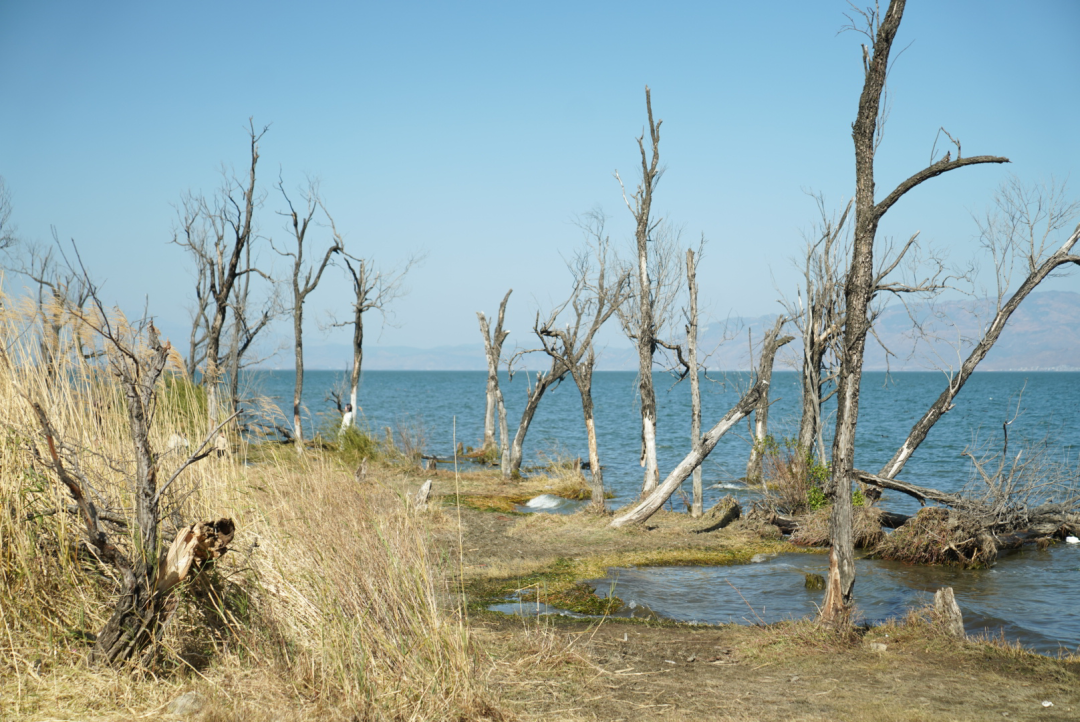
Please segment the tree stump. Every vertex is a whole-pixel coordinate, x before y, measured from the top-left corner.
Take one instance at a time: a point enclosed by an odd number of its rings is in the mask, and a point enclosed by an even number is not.
[[[432,480],[427,480],[416,493],[413,499],[414,510],[421,511],[427,508],[431,492],[432,484]]]
[[[965,630],[961,612],[955,600],[953,589],[949,587],[940,588],[935,594],[933,604],[933,616],[936,623],[950,636],[958,638],[965,638]]]

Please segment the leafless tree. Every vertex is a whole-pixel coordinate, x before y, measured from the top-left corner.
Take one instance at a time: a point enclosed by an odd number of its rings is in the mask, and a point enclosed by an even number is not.
[[[342,238],[336,232],[332,232],[332,242],[323,255],[315,264],[305,265],[304,246],[313,219],[322,206],[317,182],[309,180],[307,187],[303,192],[304,209],[298,213],[280,178],[277,187],[289,209],[282,214],[288,219],[287,228],[292,237],[291,242],[296,245],[288,250],[278,250],[279,254],[292,259],[290,284],[294,337],[295,367],[295,380],[293,406],[293,429],[298,450],[302,452],[304,440],[300,409],[302,399],[304,366],[303,361],[303,309],[306,299],[317,287],[326,268],[335,254],[343,251]]]
[[[358,392],[363,359],[364,325],[364,314],[373,311],[380,312],[385,323],[390,303],[408,292],[403,282],[408,273],[423,260],[423,256],[416,255],[409,257],[398,269],[380,270],[374,259],[353,256],[344,252],[344,238],[338,231],[333,218],[324,205],[322,209],[326,217],[353,289],[352,316],[348,321],[333,320],[330,325],[334,327],[351,326],[353,331],[352,344],[353,355],[349,386],[349,402],[353,411],[352,425],[355,426],[359,411]]]
[[[256,339],[280,313],[280,300],[272,278],[257,267],[251,258],[252,244],[248,244],[245,249],[244,270],[233,287],[233,297],[230,305],[232,312],[231,323],[227,330],[229,346],[225,362],[222,366],[228,380],[230,407],[235,410],[240,407],[240,378],[243,370],[264,361],[266,357],[250,357]],[[254,275],[258,275],[265,281],[269,282],[270,294],[257,303],[252,299],[251,280]]]
[[[835,360],[840,356],[839,341],[843,325],[844,256],[848,246],[841,241],[852,204],[850,200],[838,220],[827,213],[823,196],[817,195],[816,200],[820,217],[820,224],[814,237],[807,238],[805,255],[799,264],[803,273],[803,287],[798,291],[796,301],[784,303],[786,312],[799,331],[803,347],[801,367],[802,410],[797,440],[800,453],[807,453],[816,448],[818,457],[824,459],[822,407],[835,390],[829,391],[827,386],[835,380]]]
[[[242,370],[263,360],[248,357],[257,338],[279,314],[279,303],[272,278],[253,261],[254,234],[250,234],[240,253],[219,338],[227,339],[223,349],[219,340],[219,354],[216,365],[219,380],[227,381],[229,408],[236,409],[239,403],[239,381]],[[216,232],[222,227],[220,218],[215,218],[216,210],[228,206],[213,205],[203,197],[188,195],[182,200],[173,242],[187,250],[194,265],[194,305],[189,309],[191,320],[185,368],[189,376],[194,378],[196,371],[205,365],[212,321],[210,317],[211,307],[217,305],[210,287],[230,273],[226,265],[227,235]],[[257,304],[253,302],[252,276],[257,276],[269,284],[270,294]]]
[[[135,466],[132,489],[135,503],[135,525],[96,506],[90,481],[81,470],[76,449],[64,443],[53,428],[41,403],[28,398],[45,439],[45,453],[34,447],[37,458],[57,475],[69,492],[85,525],[86,540],[98,558],[114,567],[122,577],[122,588],[111,617],[98,635],[90,658],[100,664],[119,665],[132,660],[149,660],[177,603],[172,591],[199,565],[224,554],[235,530],[231,519],[193,524],[180,530],[168,551],[163,546],[160,531],[160,506],[163,495],[187,467],[210,454],[210,443],[218,429],[214,429],[204,442],[159,487],[157,459],[148,440],[154,417],[157,384],[169,358],[170,344],[162,345],[152,322],[145,325],[148,352],[139,351],[137,337],[142,331],[111,322],[84,270],[81,275],[93,305],[93,313],[80,313],[78,317],[104,339],[110,368],[124,391]],[[129,553],[125,553],[101,526],[107,516],[124,529],[134,526],[135,536]]]
[[[795,300],[782,300],[786,313],[799,330],[803,348],[801,366],[802,410],[797,441],[800,453],[816,453],[819,459],[825,460],[822,407],[836,392],[836,381],[842,354],[841,337],[844,326],[846,258],[851,248],[847,232],[853,200],[848,202],[839,216],[828,214],[823,196],[814,194],[820,219],[811,236],[807,238],[804,255],[797,263],[803,275],[803,284],[797,291]],[[946,273],[943,260],[932,253],[924,255],[916,234],[897,249],[886,238],[874,278],[873,300],[867,312],[870,333],[881,345],[888,359],[895,352],[884,346],[874,330],[875,322],[885,310],[889,296],[900,298],[914,320],[914,310],[904,298],[912,294],[927,302],[956,280]],[[913,341],[925,340],[928,334],[919,322],[913,326]],[[893,276],[900,270],[905,278],[897,281]]]
[[[1001,334],[1009,318],[1024,299],[1044,280],[1062,266],[1080,265],[1080,256],[1072,251],[1080,238],[1080,224],[1062,241],[1061,236],[1080,210],[1080,203],[1067,201],[1063,187],[1050,184],[1039,187],[1027,187],[1014,178],[1006,182],[996,195],[994,209],[979,223],[981,243],[994,265],[996,292],[993,318],[984,327],[980,338],[958,370],[948,372],[946,388],[914,426],[903,444],[876,476],[891,479],[898,475],[937,421],[952,408],[954,399]],[[1011,292],[1017,269],[1028,271],[1023,281]]]
[[[557,386],[571,370],[560,358],[551,357],[549,369],[545,372],[538,370],[531,384],[527,386],[527,402],[517,429],[510,446],[509,467],[511,476],[519,474],[523,458],[523,444],[532,421],[541,400],[548,390]],[[514,363],[523,355],[543,351],[543,348],[517,351],[508,361],[507,368],[510,379],[516,374]],[[538,312],[533,329],[538,336],[543,325]],[[525,370],[526,379],[528,385],[528,373]]]
[[[637,345],[639,361],[639,387],[642,421],[642,446],[641,463],[645,470],[642,494],[648,495],[660,483],[656,451],[656,398],[652,375],[654,356],[657,350],[660,328],[666,319],[673,296],[667,283],[678,277],[678,255],[671,240],[673,229],[651,216],[654,192],[663,172],[659,166],[660,120],[653,120],[650,88],[645,88],[650,148],[646,149],[644,132],[637,138],[641,159],[641,179],[633,195],[628,198],[625,186],[619,174],[615,173],[623,193],[623,199],[635,220],[636,271],[633,275],[633,288],[636,304],[627,304],[619,316],[627,336]]]
[[[633,509],[614,519],[609,526],[617,527],[644,522],[657,511],[714,449],[722,436],[753,411],[769,384],[764,377],[763,369],[759,367],[752,386],[728,413],[701,437],[700,444],[694,444],[693,448],[658,487]],[[770,334],[761,357],[774,356],[778,348],[792,340],[790,336],[780,337],[776,334]]]
[[[595,361],[594,339],[604,324],[628,300],[630,292],[630,272],[613,265],[610,242],[604,231],[605,219],[601,212],[592,212],[581,221],[590,246],[577,255],[569,266],[575,281],[571,297],[553,311],[538,328],[537,333],[547,354],[568,369],[579,391],[587,434],[590,470],[592,481],[592,506],[600,511],[605,508],[603,480],[596,433],[591,385]],[[560,318],[568,310],[569,321],[560,327]]]
[[[840,370],[838,381],[836,430],[832,450],[832,476],[826,492],[831,502],[830,535],[832,544],[828,585],[820,616],[824,623],[837,623],[846,618],[850,607],[855,576],[853,540],[851,491],[854,467],[854,450],[860,386],[866,338],[870,328],[869,310],[875,289],[874,244],[880,220],[891,207],[909,191],[930,179],[968,165],[1008,162],[1005,158],[989,156],[962,157],[957,143],[958,158],[954,159],[948,154],[903,181],[882,200],[875,202],[874,157],[880,138],[882,103],[890,52],[905,8],[905,0],[892,0],[882,16],[876,7],[858,11],[862,19],[857,28],[872,41],[872,47],[863,46],[864,83],[853,131],[856,163],[855,225],[851,261],[845,278],[845,319]]]
[[[701,408],[700,385],[697,342],[698,342],[698,289],[696,273],[697,263],[700,259],[703,248],[699,247],[697,254],[690,248],[686,253],[686,268],[688,299],[686,314],[687,369],[691,386],[691,452],[700,452],[702,440],[701,435]],[[692,472],[692,497],[691,516],[699,519],[703,513],[702,469],[699,463]]]
[[[261,202],[256,193],[256,173],[259,156],[258,144],[270,127],[257,131],[249,118],[250,163],[247,179],[226,176],[222,189],[214,198],[188,194],[181,206],[179,229],[174,235],[173,242],[188,251],[196,260],[197,272],[208,274],[205,283],[197,282],[197,299],[192,332],[194,346],[202,334],[199,324],[205,323],[205,350],[202,354],[190,353],[205,359],[204,384],[207,390],[209,425],[215,427],[219,414],[218,385],[221,379],[221,342],[229,310],[233,302],[233,290],[238,278],[257,271],[250,266],[242,267],[246,248],[253,242],[255,235],[255,213]],[[198,293],[206,293],[205,305]]]
[[[500,302],[494,333],[491,329],[489,322],[483,312],[477,312],[479,322],[485,345],[485,353],[488,369],[483,449],[486,453],[495,446],[494,434],[497,412],[498,420],[500,455],[500,467],[504,479],[510,477],[510,448],[505,404],[498,378],[498,368],[501,362],[502,346],[509,334],[503,327],[507,302],[512,292],[511,288]]]

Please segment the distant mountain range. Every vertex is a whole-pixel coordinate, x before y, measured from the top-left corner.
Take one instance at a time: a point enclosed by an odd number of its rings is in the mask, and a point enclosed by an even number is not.
[[[871,370],[927,370],[959,366],[977,339],[982,326],[993,317],[990,303],[952,301],[937,305],[932,316],[945,315],[949,322],[933,321],[929,307],[917,306],[911,312],[937,340],[913,340],[911,319],[907,310],[897,302],[885,310],[874,326],[878,337],[893,354],[888,360],[880,345],[871,339],[868,343],[866,369]],[[1043,370],[1080,371],[1080,293],[1056,291],[1032,293],[1013,315],[996,344],[978,369],[993,371]],[[364,351],[365,370],[486,370],[482,343],[471,344],[425,348],[397,346],[367,346]],[[752,318],[737,318],[704,327],[699,344],[702,353],[714,350],[704,365],[713,370],[745,370],[751,367],[750,339],[756,353],[763,335],[775,322],[776,314]],[[310,369],[343,370],[351,361],[351,349],[345,344],[305,345],[305,366]],[[597,370],[637,370],[636,350],[628,346],[604,348],[598,359]],[[778,358],[778,368],[797,367],[798,339]]]

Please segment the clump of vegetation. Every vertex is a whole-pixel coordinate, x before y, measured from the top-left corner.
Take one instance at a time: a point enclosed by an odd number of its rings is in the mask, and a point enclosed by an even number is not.
[[[998,548],[993,537],[978,520],[961,512],[940,507],[923,507],[916,516],[890,534],[877,549],[874,555],[880,558],[917,564],[948,564],[971,568],[990,566],[996,559]]]
[[[339,433],[337,446],[339,454],[344,462],[348,464],[359,464],[366,460],[374,461],[380,459],[384,453],[379,444],[368,432],[356,427],[350,427]]]
[[[763,459],[763,481],[768,497],[776,510],[789,515],[795,515],[820,510],[828,504],[823,488],[830,475],[830,469],[813,455],[812,450],[800,447],[796,440],[788,438],[779,443],[773,436],[769,435],[759,442]]]
[[[874,549],[885,540],[886,536],[881,527],[881,510],[871,506],[859,505],[853,509],[853,536],[855,548]],[[830,545],[829,521],[831,508],[826,507],[799,517],[797,529],[791,534],[790,541],[801,546],[825,547]]]

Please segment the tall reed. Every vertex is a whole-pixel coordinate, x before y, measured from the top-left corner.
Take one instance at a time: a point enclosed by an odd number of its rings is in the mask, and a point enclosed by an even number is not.
[[[0,294],[0,572],[0,717],[106,719],[161,715],[180,690],[194,688],[204,702],[203,719],[263,719],[270,707],[292,718],[439,720],[501,718],[484,680],[484,665],[447,583],[453,574],[435,553],[423,519],[413,516],[386,478],[395,471],[375,465],[363,486],[331,452],[299,454],[284,446],[251,456],[260,462],[246,465],[244,440],[233,437],[230,454],[211,457],[189,468],[162,501],[162,528],[166,536],[192,521],[229,516],[237,522],[233,552],[180,591],[180,606],[163,639],[164,653],[151,669],[114,671],[89,668],[85,662],[95,633],[105,624],[119,587],[116,572],[99,562],[82,542],[83,524],[68,508],[72,499],[39,459],[45,446],[29,402],[40,403],[101,508],[110,509],[121,523],[105,524],[116,544],[130,546],[132,454],[123,397],[91,330],[76,316],[60,308],[51,313]],[[206,433],[205,404],[177,357],[159,387],[151,439],[162,479],[183,462]],[[63,319],[59,334],[48,334],[43,319]]]

